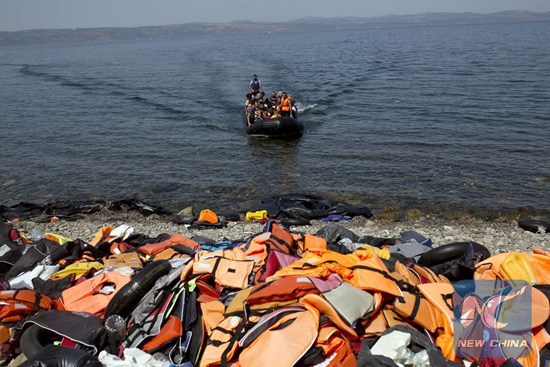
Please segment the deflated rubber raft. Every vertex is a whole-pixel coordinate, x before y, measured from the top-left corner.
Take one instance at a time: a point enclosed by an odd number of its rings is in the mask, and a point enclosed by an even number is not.
[[[23,234],[16,236],[10,225],[3,223],[1,240],[6,252],[0,256],[3,265],[0,298],[0,364],[31,366],[224,366],[232,364],[244,367],[269,366],[350,366],[463,366],[466,361],[482,366],[545,366],[550,360],[550,252],[538,249],[528,252],[512,252],[493,255],[481,244],[470,241],[447,244],[432,248],[432,241],[413,231],[403,232],[399,238],[360,237],[345,228],[331,224],[314,234],[291,231],[269,220],[261,232],[231,241],[218,242],[205,238],[163,233],[153,237],[137,233],[129,226],[101,227],[93,238],[85,240],[50,234],[34,243]],[[475,343],[487,341],[489,336],[495,344],[477,348]],[[33,278],[26,281],[15,281],[31,274]]]
[[[279,118],[260,120],[256,120],[252,125],[247,127],[247,134],[253,136],[261,136],[279,139],[290,139],[299,137],[303,134],[304,124],[297,119],[289,117],[279,117]]]

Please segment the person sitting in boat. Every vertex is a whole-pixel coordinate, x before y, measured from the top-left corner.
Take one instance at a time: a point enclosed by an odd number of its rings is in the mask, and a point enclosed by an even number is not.
[[[264,104],[264,102],[265,92],[261,91],[258,95],[258,98],[257,98],[260,103],[263,104]]]
[[[278,109],[278,113],[283,117],[291,117],[292,102],[292,98],[285,92],[283,90],[281,97],[280,103],[277,107]]]
[[[275,107],[277,105],[278,101],[278,99],[275,91],[273,91],[270,97],[266,99],[266,103],[270,103],[268,104],[272,107]]]
[[[280,117],[280,116],[276,108],[275,108],[273,109],[272,109],[270,117],[271,119],[275,119],[279,117]]]
[[[272,114],[272,110],[266,105],[264,103],[260,109],[260,114],[261,114],[260,118],[263,120],[270,119]]]
[[[262,87],[261,82],[258,78],[256,74],[253,74],[252,79],[250,82],[250,86],[249,88],[250,92],[256,95],[257,94],[261,91]]]

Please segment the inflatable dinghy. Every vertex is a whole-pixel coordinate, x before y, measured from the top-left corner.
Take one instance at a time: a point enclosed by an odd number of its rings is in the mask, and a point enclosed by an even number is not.
[[[262,136],[271,138],[286,139],[290,139],[299,137],[303,134],[304,127],[303,123],[296,119],[291,117],[279,117],[277,118],[262,120],[257,120],[251,125],[247,127],[247,134],[253,136]]]

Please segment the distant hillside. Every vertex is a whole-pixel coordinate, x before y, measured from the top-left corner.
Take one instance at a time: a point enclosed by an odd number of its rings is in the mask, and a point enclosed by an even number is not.
[[[289,32],[346,29],[404,27],[443,25],[476,24],[522,22],[531,22],[550,21],[550,12],[540,13],[525,11],[504,11],[490,14],[462,13],[426,13],[414,15],[390,15],[379,17],[352,17],[320,18],[310,17],[279,23],[240,21],[225,23],[190,23],[174,25],[125,28],[121,27],[103,28],[51,29],[30,30],[10,32],[0,32],[0,46],[58,43],[107,42],[122,40],[140,40],[170,38],[176,38],[188,35],[211,34],[231,34],[257,32]]]

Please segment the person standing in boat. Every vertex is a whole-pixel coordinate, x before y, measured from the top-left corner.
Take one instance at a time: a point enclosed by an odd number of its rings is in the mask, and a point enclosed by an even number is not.
[[[261,91],[262,87],[261,82],[258,78],[256,74],[253,74],[252,79],[250,82],[250,88],[249,86],[250,92],[251,94],[252,92],[255,96],[256,95]]]
[[[255,103],[251,102],[252,103],[247,104],[246,111],[246,120],[247,126],[251,126],[254,123],[255,119],[256,112]]]

